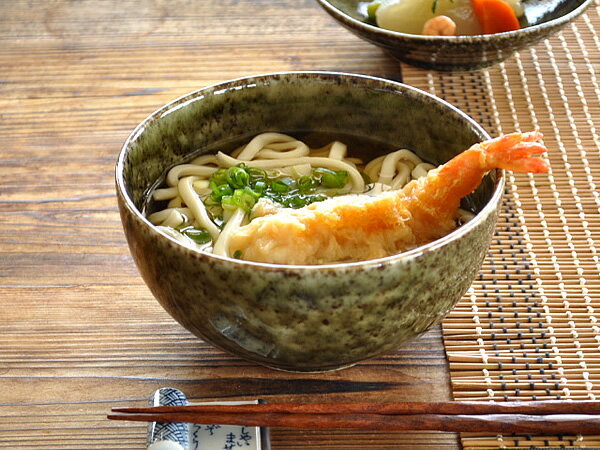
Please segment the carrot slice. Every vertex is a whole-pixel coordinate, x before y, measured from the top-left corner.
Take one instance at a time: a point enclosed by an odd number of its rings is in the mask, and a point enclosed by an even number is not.
[[[473,10],[482,28],[483,34],[491,34],[516,30],[520,28],[519,20],[511,6],[503,0],[471,0]]]

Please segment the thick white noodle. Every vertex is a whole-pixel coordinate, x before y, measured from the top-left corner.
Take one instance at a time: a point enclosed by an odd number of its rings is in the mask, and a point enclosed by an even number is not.
[[[291,157],[303,156],[309,153],[309,148],[302,142],[297,140],[290,136],[279,133],[262,133],[253,138],[236,157],[242,161],[249,161],[255,158],[259,152],[263,151],[262,157],[265,157],[265,151],[269,158],[288,158],[288,154],[291,154]],[[279,143],[283,143],[287,144],[286,152],[282,152],[275,150],[262,150],[266,147],[270,147]]]
[[[245,213],[243,209],[237,208],[230,217],[222,231],[216,240],[215,245],[214,243],[213,253],[222,256],[229,256],[229,243],[231,236],[241,225],[245,217]]]
[[[300,164],[288,167],[282,172],[286,173],[289,172],[289,175],[293,176],[294,178],[298,178],[304,176],[310,176],[312,173],[312,166],[307,163],[305,164]]]
[[[379,177],[379,173],[384,159],[385,159],[385,155],[383,155],[374,159],[367,163],[364,169],[365,174],[373,181],[377,181]]]
[[[435,169],[435,166],[431,164],[423,162],[419,164],[412,170],[411,175],[413,179],[417,179],[427,175],[430,170]]]
[[[213,241],[217,239],[220,232],[219,228],[215,225],[209,217],[203,202],[193,188],[193,182],[196,181],[196,177],[188,176],[190,177],[185,177],[180,180],[178,186],[180,194],[187,207],[191,210],[194,217],[200,226],[206,229],[212,237]]]
[[[210,183],[208,179],[202,179],[194,182],[193,185],[194,190],[198,193],[201,197],[209,194],[213,191],[210,187]]]
[[[325,146],[318,149],[310,150],[310,157],[326,157],[334,159],[339,159],[353,166],[356,167],[363,164],[363,161],[359,158],[353,157],[349,157],[345,156],[341,158],[338,158],[336,154],[341,150],[341,147],[336,145],[337,148],[332,153],[332,149],[335,144],[339,144],[345,147],[347,152],[347,145],[338,141],[333,141]]]
[[[177,217],[177,215],[184,218],[184,221],[188,221],[191,216],[192,218],[192,211],[188,208],[168,208],[154,213],[148,216],[148,220],[155,225],[163,225],[175,227],[171,225],[167,225],[166,222],[172,217]]]
[[[206,155],[202,155],[195,158],[191,161],[190,160],[190,164],[199,165],[208,165],[212,164],[214,165],[218,165],[218,163],[216,159],[216,155],[212,154],[208,154]]]
[[[384,183],[390,185],[392,189],[400,189],[410,181],[411,177],[411,166],[401,161],[399,161],[396,166],[396,174],[393,178],[390,183]],[[380,176],[379,182],[383,183]]]
[[[194,181],[193,185],[195,190],[197,191],[209,188],[210,184],[209,179],[199,179],[195,181]]]
[[[204,177],[208,177],[218,170],[218,167],[206,166],[201,166],[193,164],[182,164],[172,168],[168,173],[166,179],[167,184],[172,187],[177,185],[180,178],[191,176]]]
[[[182,201],[180,195],[178,185],[173,187],[157,189],[156,188],[152,195],[155,201],[161,201],[170,200],[167,208],[177,208],[182,206]],[[205,179],[206,180],[198,180],[193,183],[193,188],[199,195],[203,195],[207,194],[211,192],[209,185],[209,181]]]
[[[300,141],[289,141],[291,142],[269,144],[258,152],[253,159],[282,159],[286,158],[306,156],[310,153],[310,149],[307,145]]]
[[[160,201],[169,200],[178,196],[179,194],[178,188],[175,185],[174,187],[155,189],[152,196],[155,201]]]
[[[308,163],[313,167],[322,167],[337,170],[343,170],[348,172],[353,186],[352,192],[363,192],[365,187],[364,181],[359,171],[351,165],[342,161],[319,157],[308,157],[294,158],[279,160],[260,160],[242,161],[220,152],[216,155],[219,161],[224,167],[233,167],[243,162],[250,167],[265,169],[294,166],[295,165]]]
[[[378,182],[391,185],[396,172],[396,167],[399,161],[405,160],[411,162],[415,166],[423,162],[419,157],[409,150],[401,149],[385,156],[380,170]]]
[[[347,152],[347,146],[344,144],[338,141],[334,141],[331,146],[328,156],[329,158],[337,160],[344,160],[346,156]]]
[[[183,207],[183,203],[182,199],[180,195],[178,195],[178,196],[170,200],[167,205],[168,208],[179,208]]]
[[[186,217],[181,214],[176,210],[178,209],[170,209],[171,213],[168,216],[163,222],[162,225],[167,226],[172,228],[176,228],[182,224],[186,222]]]

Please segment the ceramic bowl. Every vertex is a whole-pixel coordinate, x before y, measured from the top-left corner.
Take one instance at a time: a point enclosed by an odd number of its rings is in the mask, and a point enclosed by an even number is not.
[[[405,253],[376,260],[343,264],[295,266],[256,263],[216,256],[183,246],[155,228],[141,213],[149,187],[176,163],[195,155],[221,150],[228,151],[264,131],[285,132],[317,145],[309,136],[337,136],[353,147],[353,142],[380,142],[380,147],[368,149],[373,158],[384,148],[412,148],[424,159],[435,164],[443,163],[478,141],[489,138],[485,131],[465,114],[445,102],[415,88],[387,80],[358,75],[316,72],[265,74],[231,81],[193,92],[162,107],[137,126],[123,145],[116,167],[116,187],[121,218],[131,253],[145,282],[163,307],[189,331],[215,346],[258,364],[289,371],[323,371],[339,369],[396,349],[441,320],[470,286],[486,253],[495,225],[504,182],[502,173],[492,172],[464,206],[478,213],[472,221],[439,240]]]
[[[526,48],[555,33],[583,13],[593,0],[565,0],[561,7],[547,14],[540,15],[540,23],[514,31],[487,35],[465,36],[426,36],[402,33],[383,29],[369,23],[364,8],[367,2],[356,0],[316,0],[320,5],[339,23],[358,36],[386,50],[393,56],[401,61],[417,67],[441,71],[460,71],[481,69],[502,62],[515,52]],[[555,2],[545,2],[550,5]]]

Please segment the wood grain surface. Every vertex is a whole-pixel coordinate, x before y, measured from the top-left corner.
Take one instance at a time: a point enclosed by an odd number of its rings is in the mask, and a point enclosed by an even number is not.
[[[0,16],[0,449],[145,449],[146,428],[144,424],[108,421],[105,416],[112,406],[143,406],[155,388],[175,386],[195,400],[262,398],[270,402],[444,400],[451,399],[447,364],[438,327],[402,350],[337,373],[299,375],[273,371],[243,361],[215,349],[189,334],[162,310],[140,278],[127,249],[116,206],[113,173],[119,147],[136,124],[161,105],[185,93],[216,82],[247,75],[286,70],[331,70],[362,73],[400,79],[403,68],[418,78],[420,71],[401,66],[373,45],[363,42],[337,25],[311,0],[2,0]],[[351,431],[309,431],[272,429],[272,449],[459,448],[455,434]]]

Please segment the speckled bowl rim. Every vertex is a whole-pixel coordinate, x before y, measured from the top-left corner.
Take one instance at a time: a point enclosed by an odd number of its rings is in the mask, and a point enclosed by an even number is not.
[[[512,31],[490,34],[451,36],[426,36],[399,32],[382,28],[356,19],[334,6],[327,0],[316,0],[324,9],[334,16],[337,16],[351,23],[358,28],[363,28],[372,34],[396,38],[400,38],[433,43],[434,42],[443,42],[447,44],[460,44],[493,40],[509,40],[520,34],[531,33],[547,27],[559,26],[570,21],[584,12],[587,7],[596,0],[587,0],[569,13],[546,22]]]
[[[465,113],[444,100],[417,88],[391,80],[360,74],[326,71],[291,71],[260,74],[233,79],[207,86],[183,95],[159,108],[139,123],[125,141],[119,153],[115,169],[117,192],[121,197],[126,208],[147,226],[153,234],[169,241],[181,250],[193,257],[214,259],[229,263],[255,267],[264,270],[271,271],[362,270],[366,268],[400,263],[413,259],[457,240],[471,231],[492,214],[500,203],[504,192],[505,175],[503,170],[497,170],[497,178],[493,194],[484,207],[467,223],[441,238],[419,247],[391,256],[363,261],[316,265],[289,265],[254,262],[225,257],[187,247],[168,235],[158,230],[137,208],[125,188],[123,175],[124,161],[129,147],[144,131],[147,125],[196,100],[205,92],[217,93],[243,82],[247,85],[253,84],[258,80],[267,80],[276,77],[302,75],[312,75],[320,77],[329,76],[333,78],[348,78],[360,81],[376,82],[429,99],[452,111],[462,118],[487,139],[491,138],[483,127]]]

